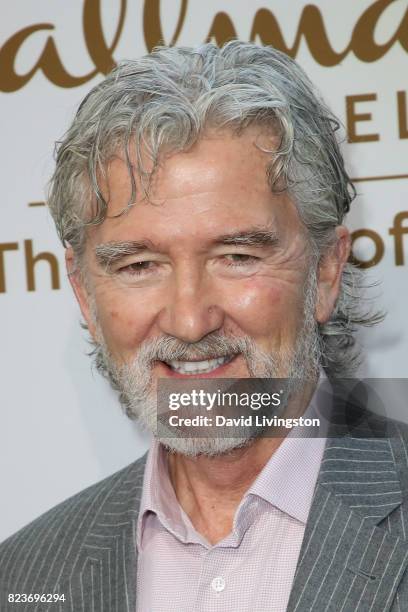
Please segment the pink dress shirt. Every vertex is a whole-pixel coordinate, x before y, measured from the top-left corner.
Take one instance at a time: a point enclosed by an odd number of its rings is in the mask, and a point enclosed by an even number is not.
[[[166,451],[157,441],[153,442],[148,454],[137,531],[138,563],[137,588],[137,612],[284,612],[287,606],[325,444],[326,438],[296,437],[296,427],[272,456],[244,496],[235,514],[232,532],[216,545],[211,545],[198,533],[177,501],[168,473]],[[314,417],[327,413],[318,403],[316,392],[306,413]]]

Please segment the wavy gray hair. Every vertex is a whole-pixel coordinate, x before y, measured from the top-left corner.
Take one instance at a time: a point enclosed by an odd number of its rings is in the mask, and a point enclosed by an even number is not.
[[[140,59],[122,62],[85,97],[71,126],[61,142],[56,144],[56,168],[50,183],[48,203],[61,240],[72,245],[78,263],[83,255],[87,225],[101,223],[106,216],[107,204],[99,187],[109,157],[121,150],[127,162],[133,190],[126,211],[134,201],[136,188],[130,160],[131,146],[135,151],[143,184],[147,184],[157,165],[159,153],[185,150],[192,146],[208,128],[231,130],[238,133],[250,125],[270,126],[280,142],[277,150],[271,151],[267,177],[272,191],[288,190],[309,233],[312,250],[317,261],[334,245],[336,238],[334,230],[343,220],[355,195],[355,190],[346,172],[336,135],[339,124],[299,65],[280,50],[232,40],[220,49],[212,43],[193,48],[158,48]],[[358,325],[373,325],[381,318],[362,311],[362,272],[348,262],[343,273],[341,292],[330,321],[319,327],[322,349],[322,364],[329,376],[349,376],[360,363],[354,335]],[[142,144],[153,163],[153,171],[148,173],[143,167],[140,151]]]

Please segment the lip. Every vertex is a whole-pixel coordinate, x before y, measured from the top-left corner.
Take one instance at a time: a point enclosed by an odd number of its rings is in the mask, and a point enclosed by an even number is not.
[[[160,368],[160,375],[170,378],[187,379],[214,378],[227,377],[228,371],[230,367],[236,360],[239,355],[234,355],[231,360],[226,363],[219,366],[210,372],[205,373],[189,374],[185,374],[177,372],[171,369],[166,363],[162,361],[158,361],[157,364]]]

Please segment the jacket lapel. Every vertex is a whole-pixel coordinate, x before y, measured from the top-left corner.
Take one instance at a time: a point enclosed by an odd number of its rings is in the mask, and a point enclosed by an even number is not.
[[[390,609],[396,590],[408,563],[408,549],[406,544],[378,524],[402,504],[402,493],[392,448],[392,439],[379,433],[380,419],[365,420],[360,414],[357,423],[332,426],[331,432],[342,432],[339,437],[330,437],[323,456],[321,468],[306,528],[287,611],[350,612],[365,610],[372,612],[385,612]]]
[[[136,574],[137,566],[136,527],[141,495],[146,457],[143,457],[121,472],[119,477],[114,480],[108,488],[107,494],[92,524],[88,526],[81,546],[76,555],[70,570],[71,578],[63,588],[71,603],[71,609],[86,612],[93,610],[100,612],[134,612],[136,608]]]

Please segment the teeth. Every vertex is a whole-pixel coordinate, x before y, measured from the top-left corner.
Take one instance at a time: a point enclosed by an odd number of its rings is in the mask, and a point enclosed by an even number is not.
[[[179,361],[173,360],[165,362],[175,371],[182,374],[191,374],[189,375],[208,373],[212,371],[218,367],[228,362],[232,359],[232,356],[225,356],[217,358],[208,360],[198,361]]]

